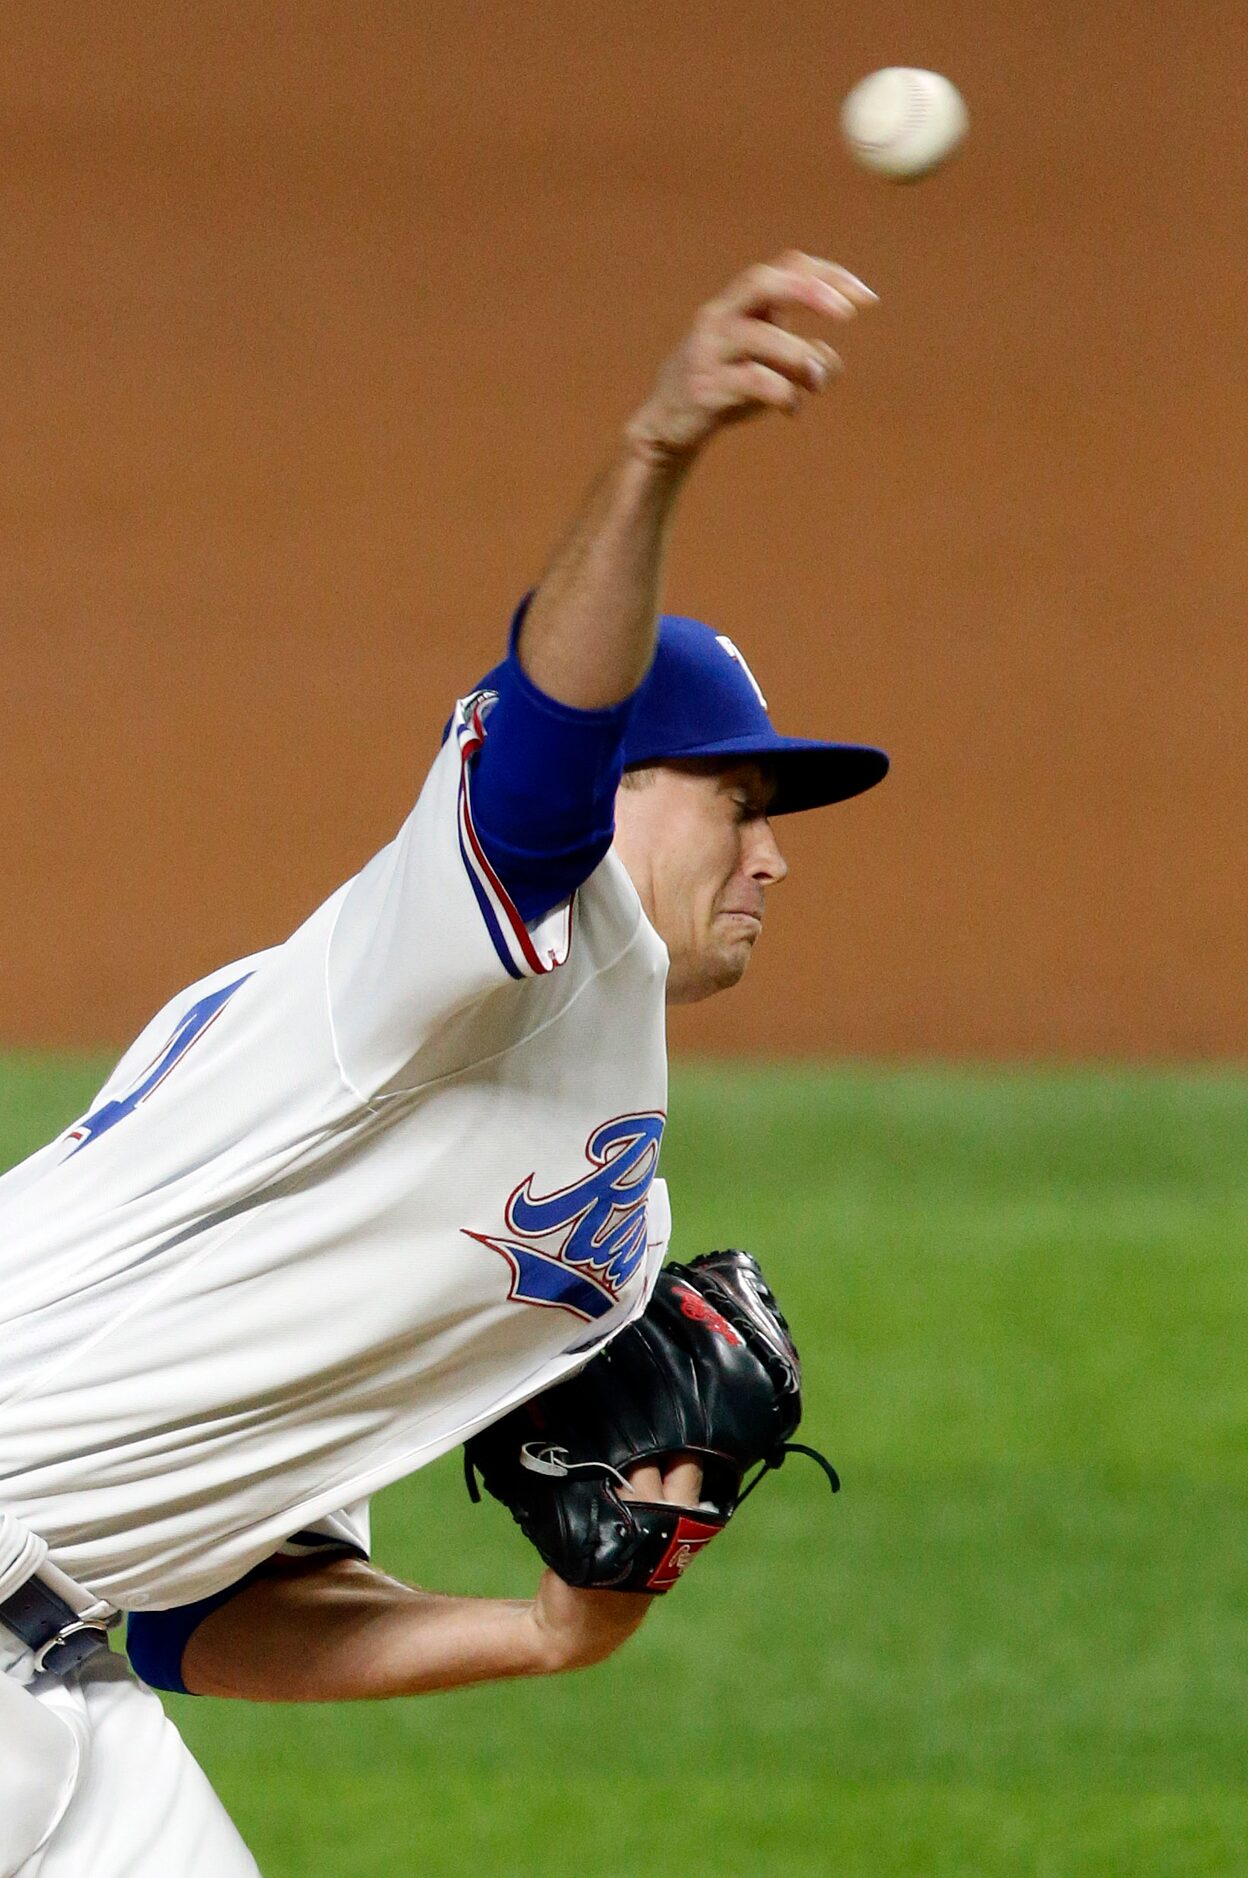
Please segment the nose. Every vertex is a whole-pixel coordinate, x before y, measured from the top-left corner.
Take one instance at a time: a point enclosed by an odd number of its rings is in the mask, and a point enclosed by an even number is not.
[[[788,874],[788,865],[780,848],[770,821],[764,817],[751,825],[753,840],[747,865],[750,878],[763,887],[780,883]]]

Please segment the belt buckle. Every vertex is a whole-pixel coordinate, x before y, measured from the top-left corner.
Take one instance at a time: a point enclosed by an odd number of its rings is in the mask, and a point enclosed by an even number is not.
[[[62,1674],[76,1668],[100,1647],[106,1647],[106,1632],[119,1621],[119,1613],[106,1618],[90,1620],[80,1618],[68,1623],[32,1652],[34,1672],[39,1675],[47,1668],[51,1673]],[[63,1646],[69,1646],[70,1660],[62,1664],[48,1664],[48,1658]],[[70,1640],[81,1635],[84,1641],[76,1645]]]

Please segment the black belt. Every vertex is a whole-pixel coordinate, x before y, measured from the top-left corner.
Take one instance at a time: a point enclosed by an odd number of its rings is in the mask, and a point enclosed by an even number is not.
[[[108,1648],[106,1632],[115,1619],[84,1619],[37,1578],[33,1576],[0,1603],[0,1620],[34,1655],[36,1670],[63,1675],[76,1669],[97,1651]]]

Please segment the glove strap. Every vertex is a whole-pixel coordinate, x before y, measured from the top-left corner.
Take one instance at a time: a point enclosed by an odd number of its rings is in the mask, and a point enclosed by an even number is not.
[[[703,1548],[723,1530],[723,1523],[698,1519],[683,1510],[677,1519],[668,1544],[663,1554],[640,1588],[650,1593],[661,1594],[676,1585],[686,1568]]]

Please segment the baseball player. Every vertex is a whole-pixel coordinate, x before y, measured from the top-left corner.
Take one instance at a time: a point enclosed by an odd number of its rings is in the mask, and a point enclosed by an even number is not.
[[[575,1374],[645,1313],[670,1235],[666,1191],[656,1173],[667,1105],[663,1003],[701,999],[738,981],[760,934],[766,891],[786,874],[771,817],[851,797],[881,779],[888,760],[875,749],[779,736],[743,655],[705,624],[656,615],[664,543],[683,481],[713,435],[765,410],[795,411],[840,365],[825,339],[799,337],[790,321],[846,322],[876,297],[844,268],[793,251],[740,276],[703,309],[664,366],[513,627],[507,658],[454,710],[443,745],[399,834],[282,944],[223,968],[173,998],[127,1051],[84,1117],[0,1181],[0,1874],[49,1878],[231,1878],[256,1866],[150,1690],[154,1686],[259,1700],[391,1696],[584,1666],[608,1655],[638,1626],[649,1597],[572,1585],[548,1569],[530,1601],[444,1597],[396,1583],[368,1563],[368,1498]],[[621,1491],[652,1506],[699,1504],[702,1468],[689,1456],[650,1457]],[[675,1313],[733,1344],[728,1308],[686,1299]],[[123,1612],[134,1671],[105,1641]]]

